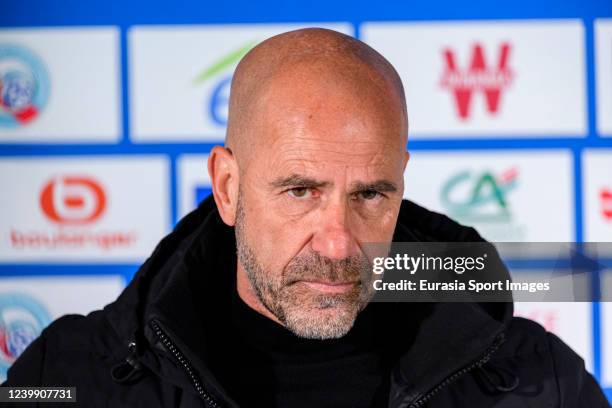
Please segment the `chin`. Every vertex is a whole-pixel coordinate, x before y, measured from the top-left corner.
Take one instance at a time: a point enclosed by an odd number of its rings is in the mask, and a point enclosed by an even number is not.
[[[297,303],[285,309],[284,323],[286,327],[296,335],[300,337],[312,339],[335,339],[340,338],[347,334],[353,326],[356,318],[362,308],[355,301],[347,301],[344,296],[317,296]]]

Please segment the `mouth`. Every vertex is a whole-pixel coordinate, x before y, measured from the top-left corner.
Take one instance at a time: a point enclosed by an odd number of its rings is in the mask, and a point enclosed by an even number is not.
[[[314,281],[301,281],[304,285],[313,290],[324,293],[329,294],[342,294],[350,292],[359,282],[336,282]]]

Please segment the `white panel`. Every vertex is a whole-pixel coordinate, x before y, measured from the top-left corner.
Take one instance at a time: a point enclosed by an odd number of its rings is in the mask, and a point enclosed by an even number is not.
[[[598,132],[603,136],[612,137],[612,19],[599,19],[595,21],[595,50],[596,68],[597,124]]]
[[[120,81],[118,31],[115,27],[95,28],[13,29],[0,30],[0,78],[2,95],[0,105],[0,141],[18,142],[68,143],[73,142],[116,142],[120,135]]]
[[[86,314],[93,310],[100,309],[110,302],[114,301],[124,287],[123,277],[119,276],[50,276],[46,277],[0,277],[0,339],[2,343],[0,350],[0,383],[6,379],[6,373],[9,366],[40,333],[50,322],[65,314]]]
[[[0,197],[0,262],[79,261],[108,263],[117,262],[139,262],[144,260],[167,230],[169,225],[168,162],[163,157],[56,157],[52,158],[0,159],[0,189],[3,193]]]
[[[224,139],[230,81],[234,70],[240,59],[248,49],[267,38],[280,33],[310,26],[306,24],[295,24],[287,25],[258,25],[186,26],[136,26],[129,31],[130,73],[130,97],[132,117],[132,137],[137,141],[157,141],[174,142],[184,140],[196,140],[219,141]],[[353,28],[348,24],[319,24],[315,26],[329,28],[352,35]]]
[[[428,153],[413,151],[405,175],[405,197],[436,211],[441,212],[463,224],[473,226],[488,240],[502,242],[532,242],[536,241],[569,242],[574,240],[573,184],[571,153],[564,151],[542,151],[513,150],[509,151],[472,151]]]
[[[603,150],[584,150],[582,162],[583,166],[584,224],[584,237],[585,241],[599,242],[612,242],[612,149],[607,149]]]
[[[557,20],[529,21],[450,22],[430,23],[365,23],[362,28],[362,38],[389,59],[399,72],[405,86],[412,134],[415,138],[472,136],[479,137],[502,137],[507,135],[527,137],[535,135],[542,137],[581,135],[586,133],[586,113],[584,28],[581,20]]]

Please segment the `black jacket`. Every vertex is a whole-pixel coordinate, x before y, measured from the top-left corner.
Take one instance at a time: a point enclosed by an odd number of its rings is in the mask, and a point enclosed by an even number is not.
[[[207,348],[207,335],[218,328],[218,322],[225,317],[222,293],[234,282],[231,278],[235,273],[235,244],[233,230],[222,223],[213,200],[209,198],[179,223],[173,232],[163,239],[118,299],[104,308],[86,316],[70,315],[57,319],[30,345],[9,370],[6,386],[76,386],[78,405],[89,407],[230,407],[237,406],[217,382],[207,366],[208,356],[216,351]],[[393,319],[398,324],[419,319],[414,341],[392,370],[389,407],[609,407],[608,403],[592,376],[585,371],[583,360],[557,337],[532,321],[513,317],[512,303],[443,303],[420,305],[404,304],[406,312]],[[461,226],[445,216],[431,212],[408,201],[403,201],[394,237],[394,241],[482,241],[474,229]]]

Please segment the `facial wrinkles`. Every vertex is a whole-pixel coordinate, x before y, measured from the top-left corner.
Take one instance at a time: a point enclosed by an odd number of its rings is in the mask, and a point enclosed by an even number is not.
[[[269,114],[262,114],[262,121],[270,123],[261,139],[264,143],[253,144],[251,151],[254,157],[265,157],[265,160],[254,160],[249,171],[244,171],[247,177],[252,172],[256,173],[251,179],[255,182],[264,183],[281,174],[301,174],[310,172],[313,177],[326,172],[328,176],[333,168],[345,166],[351,168],[356,173],[365,168],[372,168],[372,173],[384,166],[393,166],[393,162],[401,159],[395,150],[400,150],[390,142],[383,131],[369,129],[359,121],[354,121],[349,117],[357,115],[346,114],[349,118],[319,118],[319,114],[313,113],[309,115],[307,113],[286,115],[284,111],[276,111]],[[325,172],[321,172],[321,168],[326,168]],[[287,121],[282,119],[288,115]],[[279,102],[278,106],[285,106]]]
[[[278,144],[276,150],[279,155],[273,154],[269,164],[268,179],[273,178],[280,174],[290,175],[295,174],[307,176],[320,181],[329,182],[331,187],[342,190],[346,194],[350,193],[353,185],[358,182],[365,183],[386,179],[399,185],[401,176],[401,166],[396,165],[397,158],[391,148],[380,143],[372,142],[337,142],[306,139],[298,139],[296,140],[284,140]]]
[[[384,152],[384,147],[369,142],[363,143],[363,149],[359,143],[339,142],[326,142],[320,143],[305,139],[301,144],[299,140],[284,142],[277,151],[278,154],[273,154],[270,163],[270,169],[283,170],[298,166],[315,169],[325,167],[329,169],[346,168],[354,169],[384,167],[388,160]]]
[[[298,160],[351,165],[365,165],[379,161],[384,162],[392,156],[396,156],[394,150],[403,150],[398,143],[392,143],[394,133],[392,129],[386,129],[378,124],[384,123],[384,118],[370,113],[366,119],[366,113],[352,112],[353,108],[347,103],[343,113],[335,112],[317,113],[317,108],[298,114],[285,113],[286,109],[261,115],[263,120],[270,124],[266,128],[266,135],[267,143],[258,146],[267,157],[271,157],[278,162],[270,164],[276,167],[284,161]],[[290,102],[279,101],[278,106],[286,106]]]
[[[355,142],[349,141],[332,141],[309,138],[279,138],[276,144],[271,147],[269,161],[260,164],[265,168],[266,180],[270,181],[281,175],[291,175],[295,174],[312,178],[318,181],[327,182],[337,188],[343,188],[347,193],[352,184],[357,182],[366,183],[384,179],[400,184],[402,166],[400,157],[390,146],[372,141]]]

